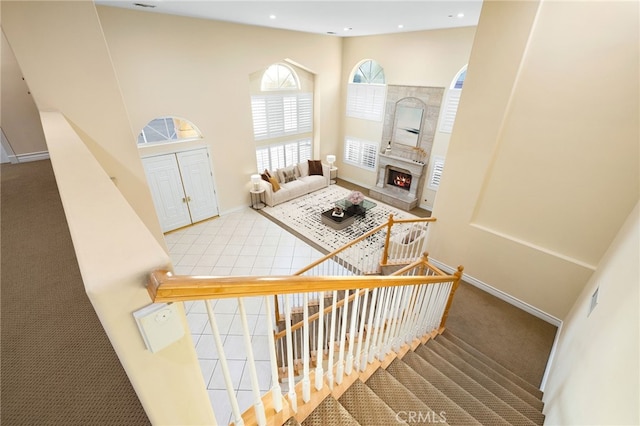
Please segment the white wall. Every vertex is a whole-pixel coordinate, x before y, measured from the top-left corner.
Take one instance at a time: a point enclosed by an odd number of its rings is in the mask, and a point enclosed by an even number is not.
[[[463,264],[468,275],[559,319],[565,317],[637,200],[640,192],[639,180],[638,31],[638,2],[484,2],[474,43],[456,122],[450,141],[445,167],[433,214],[438,219],[437,226],[431,228],[427,248],[434,258],[448,265]]]
[[[640,306],[639,299],[640,265],[640,206],[636,205],[596,270],[569,313],[562,327],[544,395],[546,420],[546,425],[635,425],[640,424]],[[592,295],[598,289],[598,303],[589,315]]]

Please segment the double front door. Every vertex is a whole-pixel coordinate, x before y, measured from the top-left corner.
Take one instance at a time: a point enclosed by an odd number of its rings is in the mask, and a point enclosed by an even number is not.
[[[163,232],[175,229],[218,215],[218,208],[207,148],[148,157],[142,159],[149,186]]]

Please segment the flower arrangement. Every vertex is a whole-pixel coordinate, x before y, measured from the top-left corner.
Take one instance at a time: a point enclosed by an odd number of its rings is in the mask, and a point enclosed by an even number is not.
[[[361,203],[364,199],[365,198],[363,194],[359,191],[353,191],[348,195],[347,200],[354,205],[357,205]]]

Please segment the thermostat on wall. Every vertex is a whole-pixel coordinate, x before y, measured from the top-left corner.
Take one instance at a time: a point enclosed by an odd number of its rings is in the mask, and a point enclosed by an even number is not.
[[[157,352],[175,342],[181,339],[184,335],[184,328],[179,315],[176,304],[172,303],[157,303],[145,307],[133,313],[135,319],[146,346],[149,351],[153,353]]]

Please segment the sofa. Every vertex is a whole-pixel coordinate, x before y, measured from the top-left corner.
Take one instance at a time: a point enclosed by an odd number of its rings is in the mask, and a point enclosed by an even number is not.
[[[329,186],[330,182],[330,169],[328,165],[324,165],[318,160],[310,160],[294,165],[272,171],[265,170],[262,174],[261,188],[265,189],[265,194],[264,198],[265,204],[272,207],[279,204],[309,193]]]

